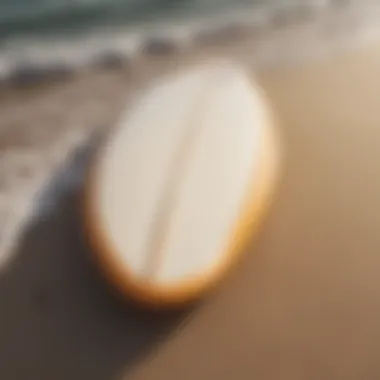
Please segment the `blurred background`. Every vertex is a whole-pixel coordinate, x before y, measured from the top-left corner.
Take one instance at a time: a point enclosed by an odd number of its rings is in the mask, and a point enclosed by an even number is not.
[[[88,380],[120,379],[125,373],[133,379],[190,379],[379,380],[380,325],[379,268],[380,183],[379,179],[380,145],[380,0],[0,0],[0,378],[6,380]],[[82,232],[81,208],[84,173],[100,138],[115,126],[121,112],[127,112],[131,102],[159,76],[198,60],[218,56],[233,58],[244,64],[264,89],[278,118],[278,129],[285,153],[283,167],[275,205],[264,228],[243,264],[219,291],[195,310],[160,316],[144,313],[112,296],[88,260],[91,255]],[[136,366],[143,372],[132,377],[131,372]]]
[[[231,22],[258,25],[265,23],[268,18],[279,12],[300,15],[314,14],[316,10],[330,8],[331,2],[326,0],[178,0],[6,0],[0,0],[0,72],[4,75],[15,62],[26,61],[38,62],[57,61],[78,65],[85,64],[93,55],[105,50],[115,50],[126,53],[133,52],[142,39],[149,35],[165,35],[184,44],[188,43],[190,38],[199,31]]]

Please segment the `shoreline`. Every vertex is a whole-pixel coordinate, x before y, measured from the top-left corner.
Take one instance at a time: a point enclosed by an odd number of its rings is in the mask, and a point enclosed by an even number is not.
[[[141,58],[169,57],[178,54],[185,54],[212,45],[221,45],[241,39],[252,38],[267,39],[267,35],[274,31],[282,31],[300,25],[326,30],[331,29],[332,25],[363,22],[362,18],[369,23],[374,14],[380,14],[380,5],[370,0],[357,1],[347,0],[342,2],[331,0],[312,0],[296,5],[271,4],[265,7],[260,5],[250,7],[244,10],[173,22],[143,24],[137,28],[131,29],[100,30],[85,37],[78,36],[74,41],[51,38],[50,42],[42,40],[33,40],[12,44],[0,51],[0,83],[22,85],[37,84],[48,81],[58,81],[66,79],[85,70],[94,68],[109,69],[119,68],[128,65]]]

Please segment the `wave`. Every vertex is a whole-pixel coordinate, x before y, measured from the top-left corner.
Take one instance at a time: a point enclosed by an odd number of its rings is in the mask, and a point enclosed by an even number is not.
[[[42,35],[49,33],[57,35],[62,34],[68,34],[72,35],[99,27],[129,25],[143,22],[185,17],[187,15],[201,15],[223,9],[230,9],[260,3],[260,0],[138,0],[17,0],[12,2],[8,0],[0,0],[0,41],[12,36],[29,35]]]
[[[278,15],[285,10],[290,22],[303,17],[310,18],[310,12],[316,11],[307,7],[316,5],[318,13],[320,5],[330,7],[329,1],[313,0],[294,1],[298,4],[291,6],[289,2],[280,4],[272,2],[238,9],[233,12],[224,10],[222,6],[217,13],[212,14],[205,12],[200,16],[166,19],[160,18],[124,26],[113,25],[109,27],[96,28],[74,36],[49,34],[37,39],[33,36],[26,37],[22,36],[18,38],[14,36],[3,43],[0,53],[0,78],[8,78],[20,68],[33,73],[48,72],[63,72],[85,68],[100,62],[115,64],[119,61],[127,61],[141,53],[146,45],[155,41],[155,50],[185,49],[199,44],[200,39],[215,41],[221,36],[225,36],[237,26],[244,30],[246,26],[255,30],[259,26],[267,30],[272,27],[274,20],[278,20]],[[105,2],[106,0],[74,0],[82,7],[90,7]],[[201,9],[204,2],[208,4],[219,2],[228,5],[228,0],[190,0],[197,2]],[[359,8],[365,13],[375,16],[376,12],[358,2]],[[300,12],[299,4],[306,8],[306,12]],[[144,0],[135,0],[134,4],[143,4]],[[174,0],[160,0],[168,2],[167,7]],[[289,16],[293,11],[297,16]],[[123,0],[107,0],[118,2]],[[145,4],[153,1],[145,0]],[[366,13],[364,9],[371,10]]]
[[[48,35],[38,38],[34,36],[24,37],[14,36],[4,42],[0,51],[0,76],[4,77],[16,66],[23,62],[32,65],[65,64],[77,67],[86,66],[104,52],[117,52],[126,56],[130,56],[136,53],[146,41],[153,37],[167,40],[179,47],[183,48],[192,43],[194,36],[204,30],[216,30],[232,23],[244,24],[245,23],[254,24],[265,18],[266,14],[270,11],[269,7],[254,6],[243,10],[239,10],[232,13],[220,11],[211,16],[207,14],[201,17],[189,17],[173,21],[159,20],[147,21],[133,24],[129,27],[119,26],[96,28],[81,34],[75,34],[74,38],[69,35]]]

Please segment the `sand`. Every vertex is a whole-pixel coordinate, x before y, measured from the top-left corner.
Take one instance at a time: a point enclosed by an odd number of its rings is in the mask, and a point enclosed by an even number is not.
[[[380,179],[378,172],[380,133],[380,40],[366,36],[366,43],[355,33],[356,41],[347,33],[352,27],[330,34],[322,27],[311,23],[277,31],[272,29],[263,36],[253,36],[168,58],[142,59],[132,68],[112,71],[90,70],[66,82],[22,91],[11,89],[2,90],[0,128],[2,213],[12,220],[1,231],[3,266],[0,280],[0,377],[8,379],[114,379],[126,376],[131,379],[298,379],[379,379],[380,328],[379,268]],[[92,131],[111,129],[119,112],[156,76],[198,59],[217,55],[237,58],[250,67],[268,95],[278,116],[285,156],[281,180],[273,208],[259,237],[254,241],[243,262],[217,292],[196,308],[175,314],[154,315],[139,311],[115,297],[107,290],[90,261],[91,254],[82,231],[80,209],[83,174],[95,143],[88,139]],[[22,234],[20,220],[31,214]]]
[[[378,44],[367,50],[294,69],[290,68],[261,72],[260,80],[278,111],[286,156],[283,169],[283,175],[273,210],[260,236],[249,251],[246,259],[218,293],[171,342],[149,361],[143,363],[132,379],[174,378],[245,379],[377,379],[380,371],[378,356],[380,345],[379,327],[380,313],[379,289],[380,241],[378,230],[380,223],[380,178],[379,173],[380,151],[380,114],[378,101],[380,96],[380,47]]]

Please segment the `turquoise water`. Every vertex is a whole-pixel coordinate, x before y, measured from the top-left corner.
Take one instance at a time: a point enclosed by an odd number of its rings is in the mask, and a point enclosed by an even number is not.
[[[0,39],[15,37],[52,34],[56,35],[81,32],[102,27],[124,26],[144,21],[145,22],[201,15],[205,15],[249,6],[254,4],[275,2],[275,0],[142,0],[0,0]]]

